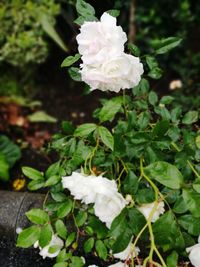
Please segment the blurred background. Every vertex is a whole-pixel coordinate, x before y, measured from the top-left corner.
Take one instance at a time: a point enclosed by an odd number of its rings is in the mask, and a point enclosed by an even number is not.
[[[98,105],[100,96],[107,97],[105,93],[95,91],[89,94],[86,86],[81,82],[74,82],[70,77],[66,69],[61,69],[60,65],[66,56],[75,54],[77,50],[76,36],[79,31],[79,26],[73,22],[77,17],[75,6],[75,0],[0,0],[0,134],[0,153],[1,179],[0,188],[7,189],[21,190],[26,182],[21,177],[21,166],[30,165],[43,170],[51,162],[51,158],[44,153],[43,148],[54,133],[59,131],[60,125],[63,120],[70,120],[76,125],[85,122],[92,121],[92,112]],[[118,25],[122,26],[129,36],[130,41],[136,44],[144,55],[151,52],[151,46],[156,40],[171,36],[175,36],[183,38],[181,45],[166,55],[161,55],[159,59],[164,75],[160,80],[151,82],[152,88],[160,95],[168,94],[175,98],[173,105],[182,105],[184,110],[199,109],[200,97],[199,71],[200,67],[200,2],[195,0],[161,0],[157,1],[133,0],[92,0],[88,3],[94,6],[98,18],[104,11],[112,9],[119,9]],[[12,153],[12,161],[8,160]],[[14,163],[21,158],[17,164]]]

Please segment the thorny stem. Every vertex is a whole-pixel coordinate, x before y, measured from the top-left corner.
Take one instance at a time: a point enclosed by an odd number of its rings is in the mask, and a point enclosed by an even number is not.
[[[151,263],[153,259],[153,252],[155,252],[160,260],[160,263],[161,261],[163,267],[167,267],[163,258],[162,257],[155,244],[155,241],[152,227],[151,222],[154,214],[156,210],[159,203],[159,191],[157,187],[145,173],[143,167],[143,158],[141,158],[140,161],[140,167],[141,177],[145,178],[145,179],[152,187],[155,193],[155,203],[153,208],[147,220],[147,224],[149,231],[151,243],[151,247],[150,249],[149,256],[144,260],[143,267],[146,267],[147,262],[149,262]]]
[[[93,170],[92,169],[92,160],[98,148],[99,144],[99,138],[97,137],[96,145],[92,151],[89,155],[89,169],[92,174],[94,174]],[[85,168],[86,170],[86,166],[88,159],[88,158],[87,156],[85,163]]]
[[[187,163],[193,172],[197,177],[198,178],[200,179],[200,175],[198,173],[195,169],[192,163],[188,160],[187,159]],[[173,141],[171,144],[175,149],[177,152],[181,152],[181,150]]]

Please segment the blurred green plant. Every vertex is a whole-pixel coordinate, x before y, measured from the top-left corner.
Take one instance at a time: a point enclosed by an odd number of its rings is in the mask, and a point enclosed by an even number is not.
[[[21,156],[21,152],[19,147],[10,140],[7,136],[3,135],[1,135],[0,138],[0,180],[4,181],[8,181],[10,177],[9,173],[9,169],[13,167],[17,160],[19,160]]]

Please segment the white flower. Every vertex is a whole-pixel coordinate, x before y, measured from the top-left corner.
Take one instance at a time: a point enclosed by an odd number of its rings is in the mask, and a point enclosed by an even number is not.
[[[194,267],[200,267],[200,235],[198,239],[198,244],[195,245],[190,247],[186,248],[186,252],[190,253],[189,254],[189,257],[190,261]]]
[[[88,204],[94,203],[94,211],[96,216],[109,227],[116,216],[120,214],[120,213],[127,203],[123,197],[118,191],[116,182],[114,180],[110,180],[104,177],[91,175],[87,176],[77,172],[73,172],[71,176],[63,177],[62,180],[63,187],[69,189],[74,198],[82,201],[83,203]]]
[[[132,238],[129,244],[125,250],[119,253],[117,253],[113,255],[114,257],[119,259],[121,260],[125,260],[129,259],[133,257],[133,258],[137,256],[139,254],[140,250],[138,247],[134,247],[132,243]]]
[[[169,85],[169,89],[172,90],[178,89],[182,87],[182,81],[180,80],[174,80],[172,81],[171,81]]]
[[[153,203],[144,204],[139,207],[138,208],[139,211],[144,215],[146,219],[148,219],[151,212],[154,207],[154,204],[155,206],[156,202],[151,202]],[[154,222],[159,218],[159,216],[165,212],[164,206],[164,202],[162,201],[160,202],[159,202],[155,212],[154,213],[151,221]]]
[[[91,266],[87,266],[90,267],[99,267],[95,265],[89,265]]]
[[[96,66],[84,64],[81,65],[82,68],[80,72],[81,72],[82,80],[91,86],[91,90],[99,89],[103,91],[111,90],[110,91],[118,92],[122,89],[131,88],[135,86],[139,83],[141,79],[141,75],[143,74],[143,66],[138,57],[134,57],[134,56],[123,53],[123,54],[109,59],[105,53],[104,58],[104,62],[100,65]]]
[[[57,256],[64,245],[63,241],[56,235],[55,236],[53,233],[52,238],[49,244],[43,248],[40,247],[39,246],[39,241],[36,241],[34,245],[34,249],[35,248],[39,247],[39,250],[40,248],[40,253],[39,253],[43,258],[44,260],[47,257],[52,258],[57,257]],[[49,252],[49,248],[53,246],[58,246],[58,248],[56,252],[52,253]]]
[[[122,30],[121,26],[116,26],[116,18],[115,18],[107,13],[104,13],[101,17],[100,21],[96,22],[86,22],[82,25],[80,29],[80,33],[77,37],[78,47],[79,52],[82,56],[82,59],[85,64],[97,64],[101,63],[105,60],[105,56],[108,57],[112,57],[121,54],[124,50],[124,44],[127,40],[126,33]]]
[[[105,223],[108,228],[110,228],[111,225],[113,220],[119,215],[127,203],[126,201],[120,193],[111,191],[110,193],[106,195],[100,194],[97,197],[94,206],[95,215],[103,222]]]
[[[109,267],[128,267],[128,265],[122,262],[119,262],[112,265],[107,266]]]

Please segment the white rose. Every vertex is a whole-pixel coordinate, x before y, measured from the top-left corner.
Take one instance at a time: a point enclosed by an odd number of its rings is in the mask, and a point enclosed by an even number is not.
[[[144,215],[146,219],[148,219],[151,212],[154,207],[154,204],[155,206],[156,202],[151,202],[153,203],[144,204],[139,207],[138,208],[139,211]],[[159,202],[155,212],[154,213],[151,221],[154,222],[159,218],[159,216],[165,212],[164,206],[164,202],[162,201],[160,202]]]
[[[119,262],[112,265],[107,266],[109,267],[128,267],[128,265],[122,262]]]
[[[104,61],[101,65],[97,66],[82,64],[82,68],[80,72],[81,72],[82,80],[91,86],[91,90],[99,89],[103,91],[107,91],[108,90],[116,92],[120,92],[120,89],[124,89],[131,88],[135,86],[139,83],[141,79],[141,75],[143,74],[143,66],[138,57],[136,57],[124,53],[119,56],[115,57],[111,59],[107,59],[107,55],[104,56]]]
[[[77,37],[78,47],[79,52],[82,56],[82,59],[85,64],[97,64],[101,63],[105,60],[105,56],[108,57],[112,57],[121,54],[124,50],[124,44],[127,40],[126,34],[122,30],[121,26],[116,26],[116,18],[115,18],[107,13],[103,13],[99,22],[86,22],[82,25],[80,29],[80,33]]]
[[[110,226],[113,220],[121,211],[127,203],[123,197],[118,191],[117,185],[114,180],[110,180],[104,177],[91,175],[87,176],[77,172],[73,172],[71,176],[63,177],[62,180],[63,187],[68,189],[74,197],[74,198],[82,201],[83,203],[88,204],[94,203],[94,210],[95,214],[102,222],[106,223],[107,227],[111,227]]]
[[[111,191],[110,190],[109,194],[98,194],[98,195],[95,201],[94,208],[95,215],[103,222],[105,223],[108,228],[110,228],[111,225],[113,220],[119,215],[127,203],[126,201],[120,193]]]
[[[186,252],[190,253],[189,254],[189,257],[190,261],[194,267],[200,267],[200,235],[198,239],[198,244],[195,245],[190,247],[186,248]]]
[[[117,192],[117,186],[115,181],[114,180],[110,180],[101,176],[96,176],[92,175],[86,176],[82,174],[77,172],[72,172],[71,176],[63,177],[62,179],[62,183],[63,187],[68,189],[74,197],[75,199],[82,200],[83,203],[88,204],[94,203],[96,199],[97,195],[97,194],[108,195],[113,191],[113,192]]]
[[[140,251],[139,247],[134,247],[132,243],[132,238],[129,244],[125,250],[119,253],[115,253],[113,256],[116,258],[117,258],[121,260],[125,260],[136,257],[136,255],[137,257]]]
[[[47,257],[52,258],[57,257],[57,256],[64,245],[63,241],[56,235],[52,235],[52,238],[49,244],[43,248],[39,246],[39,242],[37,240],[34,245],[35,248],[39,247],[39,250],[40,248],[40,253],[39,253],[43,258],[44,260]],[[49,248],[53,246],[58,246],[58,250],[57,251],[53,253],[49,253]]]

